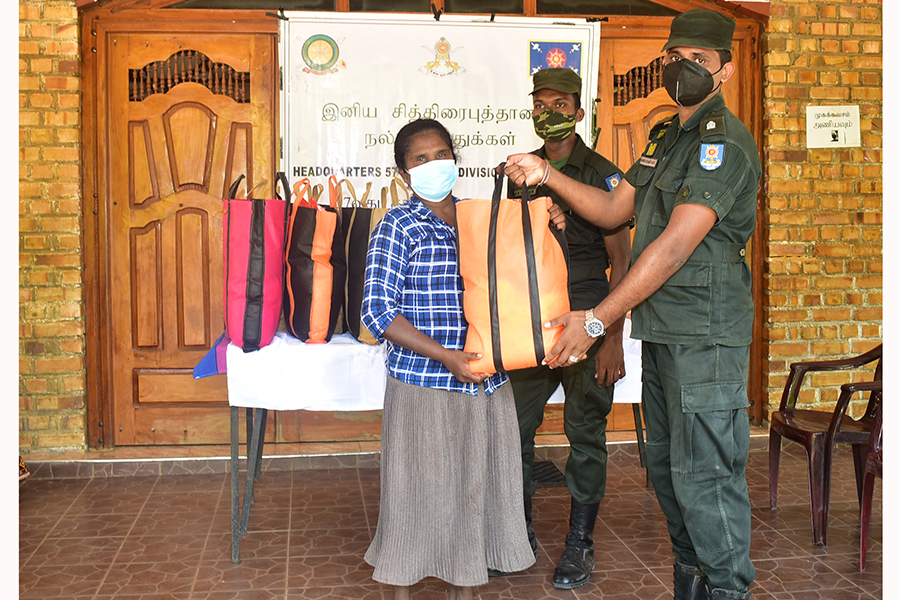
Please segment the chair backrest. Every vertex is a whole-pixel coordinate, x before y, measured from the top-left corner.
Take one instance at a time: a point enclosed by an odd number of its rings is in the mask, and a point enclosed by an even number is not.
[[[818,361],[808,361],[792,363],[783,393],[779,410],[788,413],[793,411],[800,393],[801,385],[806,372],[845,370],[863,367],[877,360],[873,381],[880,381],[882,376],[883,350],[883,344],[878,344],[877,346],[862,354],[845,359]],[[873,391],[870,395],[866,413],[864,418],[869,419],[873,418],[875,405],[880,404],[880,394]]]

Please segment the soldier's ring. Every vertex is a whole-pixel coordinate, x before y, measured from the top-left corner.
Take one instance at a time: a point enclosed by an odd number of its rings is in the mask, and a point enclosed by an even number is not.
[[[579,361],[579,357],[572,355],[570,355],[569,360],[569,361],[574,363]]]

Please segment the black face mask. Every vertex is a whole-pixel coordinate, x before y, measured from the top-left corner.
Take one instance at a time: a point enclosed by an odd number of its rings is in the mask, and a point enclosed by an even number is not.
[[[703,101],[713,90],[714,83],[713,74],[705,68],[690,60],[682,60],[668,63],[663,70],[663,83],[670,97],[679,105],[683,107],[688,107],[696,105]],[[720,72],[724,66],[714,73]]]

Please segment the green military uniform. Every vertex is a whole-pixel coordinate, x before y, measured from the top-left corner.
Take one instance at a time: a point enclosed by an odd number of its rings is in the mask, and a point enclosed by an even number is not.
[[[542,422],[547,401],[561,382],[565,391],[564,426],[570,445],[570,455],[566,465],[566,480],[571,496],[583,504],[597,504],[605,494],[607,453],[606,444],[606,426],[613,399],[613,387],[598,387],[595,377],[595,356],[604,338],[600,337],[590,348],[585,359],[565,368],[552,370],[548,367],[541,366],[509,372],[516,402],[522,448],[525,499],[530,499],[536,490],[532,477],[535,432]],[[530,190],[532,197],[549,196],[566,212],[566,235],[569,253],[569,281],[570,303],[573,310],[586,310],[594,307],[610,292],[606,272],[609,265],[603,237],[606,232],[573,213],[564,201],[547,187]],[[586,146],[578,135],[576,144],[561,172],[578,181],[609,192],[623,176],[615,165]],[[521,198],[522,190],[510,182],[509,187],[510,197]],[[532,153],[546,158],[543,147]]]
[[[643,340],[642,402],[646,421],[649,470],[662,509],[665,513],[676,559],[688,565],[697,565],[707,575],[711,589],[746,590],[756,575],[749,558],[750,510],[745,471],[749,441],[747,382],[753,311],[750,271],[744,259],[744,249],[754,227],[761,168],[757,146],[746,126],[726,108],[721,92],[703,104],[683,125],[676,116],[653,127],[647,149],[625,176],[635,188],[636,225],[632,255],[633,262],[665,229],[674,208],[683,203],[701,204],[715,210],[718,220],[684,265],[653,294],[633,309],[632,337]]]

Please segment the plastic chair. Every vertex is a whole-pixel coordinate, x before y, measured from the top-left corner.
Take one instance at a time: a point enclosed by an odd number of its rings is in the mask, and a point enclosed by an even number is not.
[[[769,444],[769,481],[771,509],[777,508],[777,491],[782,437],[800,443],[807,451],[811,514],[814,545],[826,547],[833,450],[835,443],[852,443],[858,495],[862,501],[862,481],[870,434],[875,420],[875,410],[881,399],[882,343],[868,352],[848,359],[792,363],[779,409],[772,414]],[[846,370],[862,367],[877,360],[874,378],[879,384],[875,387],[872,382],[844,384],[841,388],[841,393],[833,412],[828,412],[795,408],[804,377],[807,372]],[[846,414],[853,393],[870,391],[868,406],[862,419],[854,420]]]
[[[865,571],[868,536],[875,477],[882,478],[883,455],[882,440],[882,408],[880,402],[876,409],[874,422],[869,443],[869,449],[864,470],[863,488],[860,515],[860,572]]]

